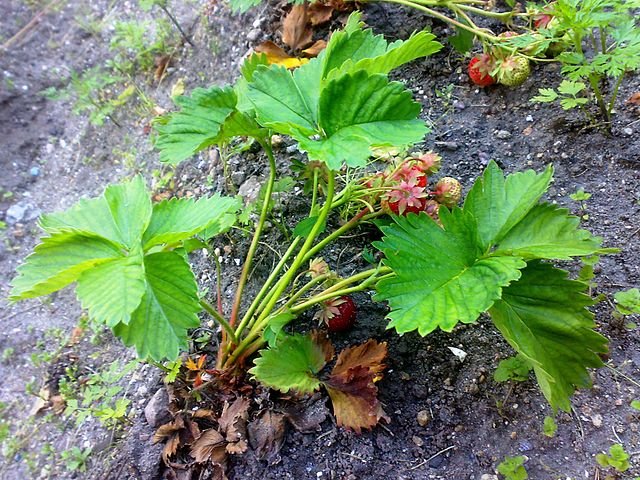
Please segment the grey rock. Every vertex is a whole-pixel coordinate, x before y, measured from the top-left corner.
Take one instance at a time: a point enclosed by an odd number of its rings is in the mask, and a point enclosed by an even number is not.
[[[246,37],[248,41],[253,42],[259,39],[262,33],[260,29],[259,28],[255,28],[248,32],[247,37]]]
[[[511,132],[510,132],[506,130],[498,130],[495,135],[498,139],[506,140],[507,139],[511,138],[512,136]]]
[[[634,133],[632,128],[628,127],[626,128],[624,128],[623,131],[624,135],[628,136],[632,136],[633,134]]]
[[[243,197],[246,203],[252,202],[256,200],[259,193],[261,187],[261,183],[257,176],[251,176],[241,185],[238,191],[239,195]]]
[[[29,202],[21,201],[11,206],[6,212],[6,224],[13,225],[20,222],[28,222],[35,219],[40,215],[41,211]]]
[[[162,386],[154,395],[144,409],[144,414],[148,424],[155,429],[171,420],[172,416],[168,408],[169,406],[169,397],[166,389]]]

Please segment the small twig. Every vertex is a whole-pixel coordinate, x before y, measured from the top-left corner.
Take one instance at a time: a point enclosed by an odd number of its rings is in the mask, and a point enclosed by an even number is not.
[[[584,431],[581,419],[574,407],[572,405],[571,410],[574,415],[577,422],[581,438],[584,440]]]
[[[7,51],[9,47],[10,47],[24,36],[32,29],[33,29],[43,16],[57,3],[61,0],[53,0],[40,10],[30,21],[8,40],[0,46],[0,52]]]
[[[611,427],[613,433],[619,444],[623,444],[624,443],[620,438],[615,430],[615,426],[613,424]]]
[[[454,448],[455,448],[455,444],[441,450],[428,458],[419,464],[407,470],[407,471],[411,471],[416,469],[420,467],[426,463],[446,452]]]

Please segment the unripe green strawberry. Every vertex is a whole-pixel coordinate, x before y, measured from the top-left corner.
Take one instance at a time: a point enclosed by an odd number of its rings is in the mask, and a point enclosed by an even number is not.
[[[520,56],[511,56],[504,59],[500,64],[498,68],[497,78],[499,83],[507,86],[514,87],[521,85],[528,77],[530,73],[530,66],[529,61],[527,58]]]
[[[438,181],[435,187],[434,196],[439,203],[448,207],[453,207],[458,203],[461,197],[462,189],[461,184],[455,178],[449,177],[444,177]]]

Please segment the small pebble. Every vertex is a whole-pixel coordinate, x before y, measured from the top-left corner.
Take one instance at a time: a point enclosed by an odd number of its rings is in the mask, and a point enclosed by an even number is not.
[[[532,115],[527,115],[526,117],[526,121],[529,122],[533,122],[534,120]]]
[[[591,417],[592,424],[597,428],[598,428],[602,427],[603,423],[603,419],[602,415],[598,414],[596,414]]]
[[[32,177],[37,177],[40,175],[40,171],[39,167],[35,166],[37,167],[32,167],[29,172]]]
[[[511,132],[510,132],[506,130],[498,130],[495,135],[498,139],[502,139],[505,140],[511,138],[512,136]]]
[[[424,445],[424,441],[419,437],[417,436],[413,436],[412,439],[413,442],[416,446],[421,447]]]
[[[633,129],[628,127],[623,129],[623,133],[627,136],[632,136],[633,134]]]
[[[253,42],[260,38],[261,32],[262,31],[258,28],[254,28],[248,33],[246,37],[248,41]]]
[[[431,417],[430,413],[426,410],[422,410],[418,412],[417,417],[417,423],[422,427],[426,427],[429,423],[431,421]]]

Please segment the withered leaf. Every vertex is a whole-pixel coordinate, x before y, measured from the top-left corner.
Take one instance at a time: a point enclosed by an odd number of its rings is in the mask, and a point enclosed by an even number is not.
[[[366,368],[376,375],[382,372],[386,366],[382,363],[387,354],[387,346],[386,342],[378,343],[375,339],[370,339],[363,344],[357,346],[344,349],[339,355],[331,375],[332,377],[346,374],[349,369],[357,366],[361,366]]]
[[[270,410],[266,410],[257,418],[248,425],[248,434],[251,445],[259,459],[267,459],[270,463],[277,455],[283,445],[285,428],[284,414],[274,412]]]
[[[326,48],[327,44],[328,43],[324,40],[318,40],[312,44],[309,48],[302,50],[302,53],[308,57],[316,57],[320,52]]]
[[[218,421],[219,425],[219,431],[224,435],[227,442],[226,451],[232,454],[244,453],[248,446],[246,440],[246,427],[250,402],[247,398],[239,397],[231,405],[226,401],[221,415]]]
[[[326,419],[329,412],[326,403],[326,398],[315,395],[301,406],[299,401],[295,406],[286,412],[286,418],[296,430],[303,433],[307,433],[320,430],[322,424]]]
[[[634,92],[627,101],[628,104],[636,105],[640,105],[640,92]]]
[[[196,423],[191,421],[182,414],[178,414],[173,421],[163,425],[158,428],[153,437],[153,443],[157,443],[166,439],[166,443],[162,453],[165,463],[169,463],[169,457],[174,456],[179,446],[189,445],[193,444],[200,436],[200,430]]]
[[[267,58],[267,62],[270,64],[280,65],[290,69],[296,68],[308,62],[308,60],[304,58],[298,58],[289,56],[281,47],[270,41],[266,41],[254,48],[255,52],[265,54]]]
[[[203,463],[209,460],[213,463],[223,465],[226,460],[226,441],[222,435],[215,429],[211,429],[203,432],[199,438],[195,441],[191,447],[190,455],[199,463]]]
[[[377,388],[374,383],[379,380],[385,367],[383,363],[387,353],[387,344],[370,339],[362,345],[347,348],[340,353],[329,378],[325,384],[333,404],[337,424],[360,433],[362,428],[370,428],[376,425],[381,418],[387,418],[377,398]]]
[[[325,361],[328,362],[333,359],[335,353],[335,349],[327,336],[326,332],[322,330],[313,330],[310,334],[312,340],[315,344],[319,346],[323,353],[324,353]]]
[[[359,434],[363,428],[368,429],[376,425],[380,419],[386,417],[377,398],[377,388],[373,382],[374,374],[365,367],[359,366],[350,369],[342,375],[330,378],[325,384],[333,405],[337,425],[353,430]]]
[[[308,46],[312,41],[312,30],[308,24],[309,20],[307,12],[308,4],[294,5],[283,21],[282,41],[294,51],[300,50]]]
[[[333,12],[335,9],[333,5],[329,4],[324,4],[319,2],[315,2],[310,5],[307,11],[308,17],[310,22],[312,26],[320,25],[327,22],[331,19]]]

